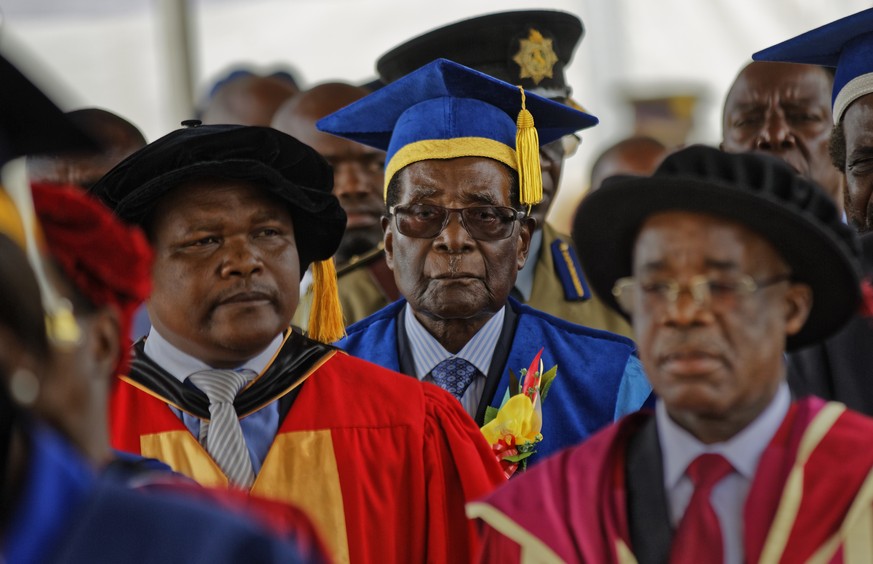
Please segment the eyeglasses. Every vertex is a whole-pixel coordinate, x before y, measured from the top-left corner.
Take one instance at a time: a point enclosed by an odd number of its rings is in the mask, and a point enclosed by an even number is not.
[[[462,208],[446,208],[441,206],[424,204],[390,206],[389,214],[394,216],[398,231],[405,236],[416,238],[433,238],[443,231],[448,223],[451,214],[459,213],[461,225],[474,239],[482,241],[494,241],[508,238],[513,234],[517,221],[525,217],[525,213],[509,207],[489,206],[481,206]]]
[[[541,152],[550,162],[561,161],[570,157],[575,154],[582,140],[576,134],[569,134],[540,147]]]
[[[743,275],[736,279],[713,279],[703,275],[693,276],[684,288],[675,279],[640,281],[633,277],[620,278],[614,285],[612,291],[622,309],[632,315],[637,303],[635,299],[639,294],[648,309],[658,311],[675,306],[684,289],[688,290],[696,306],[718,312],[727,311],[735,307],[739,300],[771,285],[790,280],[790,274],[782,274],[756,281],[750,275]]]

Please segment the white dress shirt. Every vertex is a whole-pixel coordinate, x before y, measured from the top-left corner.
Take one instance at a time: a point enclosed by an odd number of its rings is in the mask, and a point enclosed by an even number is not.
[[[404,313],[407,336],[415,366],[416,375],[421,381],[434,383],[430,374],[434,367],[444,360],[455,357],[459,357],[473,364],[481,374],[470,383],[460,402],[467,413],[474,417],[484,390],[486,379],[496,345],[502,329],[506,306],[500,309],[467,343],[457,354],[450,353],[439,343],[415,317],[410,306],[406,304]]]
[[[725,551],[724,564],[741,564],[744,560],[743,537],[743,511],[748,492],[762,454],[780,426],[790,406],[791,400],[787,383],[782,381],[773,399],[761,414],[739,433],[726,442],[711,444],[702,443],[672,420],[661,400],[656,402],[656,423],[663,459],[664,483],[671,523],[675,530],[683,516],[694,490],[694,485],[685,474],[688,465],[702,453],[720,453],[730,462],[735,471],[720,481],[712,491],[711,502],[719,520]]]

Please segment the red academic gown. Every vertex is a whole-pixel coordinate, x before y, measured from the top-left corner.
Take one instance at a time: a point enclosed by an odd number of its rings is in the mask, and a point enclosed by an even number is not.
[[[257,380],[239,395],[235,407],[243,416],[290,393],[298,393],[277,434],[250,493],[296,505],[309,515],[336,562],[468,562],[474,551],[475,534],[464,516],[464,503],[487,493],[504,478],[479,430],[453,397],[433,385],[424,384],[290,333],[281,350]],[[197,404],[190,388],[183,389],[143,354],[140,346],[130,371],[115,388],[111,402],[110,425],[114,447],[163,460],[174,469],[208,486],[227,486],[227,480],[213,460],[167,404],[202,416],[204,404]]]
[[[826,403],[816,397],[794,402],[771,443],[765,448],[744,507],[744,548],[746,562],[804,562],[815,556],[824,562],[851,562],[859,555],[869,559],[873,554],[873,419],[847,410],[842,404]],[[524,554],[535,562],[561,562],[631,563],[637,561],[629,532],[625,466],[628,441],[652,415],[638,412],[603,430],[579,446],[564,451],[468,507],[468,516],[483,520],[481,562],[519,562]]]

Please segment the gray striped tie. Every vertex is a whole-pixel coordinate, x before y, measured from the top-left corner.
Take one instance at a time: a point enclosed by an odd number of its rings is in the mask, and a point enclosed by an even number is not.
[[[233,402],[237,394],[247,383],[250,379],[248,374],[231,370],[205,370],[189,375],[191,382],[207,395],[209,402],[210,420],[201,421],[200,441],[228,478],[231,483],[243,488],[249,488],[254,480],[252,465]]]

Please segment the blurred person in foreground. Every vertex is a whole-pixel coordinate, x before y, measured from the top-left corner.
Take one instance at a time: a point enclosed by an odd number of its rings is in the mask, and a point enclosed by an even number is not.
[[[122,117],[106,110],[97,108],[84,108],[66,113],[70,121],[87,133],[96,141],[98,147],[88,150],[81,149],[43,154],[31,154],[26,157],[28,176],[34,184],[65,186],[72,185],[87,190],[92,186],[108,171],[132,153],[146,145],[146,139],[137,127]],[[136,313],[130,326],[131,336],[137,338],[148,333],[149,323],[145,308],[141,308]]]
[[[657,562],[787,562],[864,560],[872,558],[869,527],[873,513],[873,419],[813,397],[793,401],[785,380],[785,352],[826,337],[843,325],[859,304],[860,261],[858,240],[826,193],[776,158],[752,154],[731,155],[709,147],[695,146],[673,153],[649,178],[615,177],[584,201],[575,219],[574,235],[584,256],[599,266],[591,275],[595,290],[615,308],[631,317],[645,371],[658,397],[655,412],[638,412],[547,461],[468,508],[468,514],[483,521],[484,547],[480,561]],[[619,215],[609,214],[618,205],[625,211]]]
[[[76,378],[67,378],[65,360],[87,356],[81,353],[88,345],[101,349],[92,356],[110,367],[118,363],[117,328],[117,318],[104,324],[86,315],[77,320],[72,306],[48,280],[52,265],[41,262],[24,161],[20,158],[24,153],[93,148],[95,143],[65,117],[57,107],[4,58],[0,56],[0,74],[4,85],[0,98],[3,115],[0,137],[3,188],[0,192],[0,296],[0,386],[0,554],[0,561],[22,564],[53,562],[238,562],[308,562],[291,542],[272,537],[266,530],[238,516],[216,510],[214,506],[175,496],[144,495],[95,472],[95,463],[104,461],[99,449],[81,443],[89,461],[30,412],[38,404],[42,415],[50,415],[61,430],[78,442],[86,431],[73,420],[91,421],[77,403],[90,395],[62,392]],[[78,197],[85,197],[78,189],[71,188]],[[89,375],[96,384],[101,376]]]
[[[445,59],[439,59],[318,122],[321,130],[387,150],[384,217],[386,260],[404,297],[348,328],[348,336],[337,344],[349,353],[451,391],[478,425],[486,425],[486,415],[510,403],[518,390],[514,379],[538,357],[543,363],[540,373],[557,365],[559,372],[542,407],[542,437],[534,461],[581,439],[625,413],[638,409],[651,394],[629,338],[577,325],[517,302],[509,296],[516,277],[526,262],[535,221],[528,213],[540,196],[539,145],[596,123],[597,118]]]
[[[143,226],[154,248],[153,289],[148,305],[153,327],[146,339],[136,342],[130,370],[121,375],[110,400],[110,428],[113,447],[161,460],[204,485],[234,489],[297,505],[312,519],[335,561],[464,561],[473,551],[475,538],[463,515],[464,503],[502,481],[501,472],[481,434],[449,394],[345,354],[328,344],[343,333],[332,259],[344,233],[345,215],[332,189],[333,171],[314,149],[273,128],[230,125],[203,125],[176,130],[147,146],[113,169],[92,189],[122,220]],[[314,305],[307,338],[289,328],[298,302],[300,277],[312,264]]]
[[[394,279],[384,260],[381,221],[383,211],[382,190],[384,175],[384,151],[318,131],[315,125],[318,120],[368,94],[367,89],[340,82],[331,82],[318,85],[287,100],[277,111],[273,118],[272,127],[290,135],[311,146],[332,165],[334,173],[334,185],[333,190],[348,218],[345,233],[334,258],[337,264],[338,290],[346,326],[354,323],[397,299],[399,295]],[[307,276],[301,286],[301,302],[294,319],[294,325],[306,329],[312,296]]]
[[[531,92],[580,110],[581,106],[571,98],[572,88],[567,82],[565,72],[584,33],[583,25],[578,17],[570,13],[552,10],[523,10],[488,14],[459,21],[430,31],[395,47],[378,59],[377,68],[382,82],[389,84],[437,58],[445,58]],[[531,216],[537,221],[532,233],[528,260],[517,276],[511,291],[515,299],[531,307],[574,323],[631,337],[630,326],[592,294],[570,237],[548,222],[547,217],[559,188],[564,161],[575,153],[580,141],[576,134],[570,133],[540,146],[540,164],[542,175],[542,200],[531,208]]]
[[[0,558],[18,564],[57,562],[298,562],[306,561],[291,542],[277,538],[244,517],[218,510],[216,506],[177,495],[138,492],[105,477],[97,477],[91,465],[73,447],[31,416],[27,409],[32,398],[28,381],[49,381],[54,377],[48,367],[52,355],[46,335],[38,287],[22,250],[10,239],[0,234],[0,290],[7,299],[0,315],[0,415],[0,543]]]

